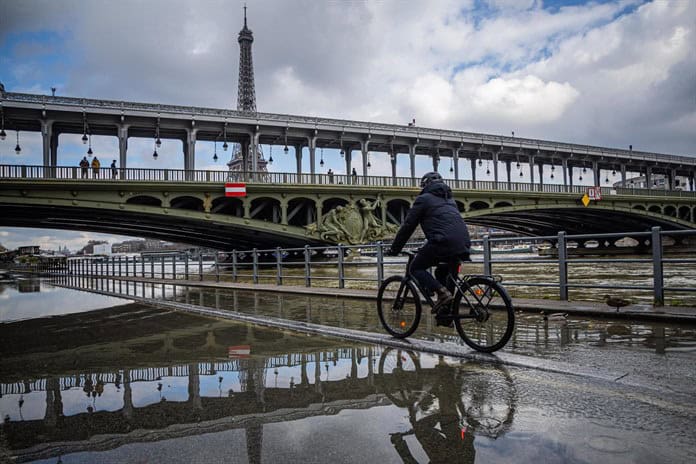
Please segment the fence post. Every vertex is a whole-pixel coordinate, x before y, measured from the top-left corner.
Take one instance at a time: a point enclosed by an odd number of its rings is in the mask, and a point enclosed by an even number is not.
[[[376,245],[377,247],[377,270],[378,288],[384,279],[384,271],[383,248],[383,243],[379,240]]]
[[[184,267],[185,267],[184,271],[186,280],[189,280],[189,256],[188,252],[186,252],[185,257]]]
[[[309,246],[305,244],[304,248],[305,260],[305,284],[306,288],[311,286],[311,281],[310,258],[310,253]]]
[[[163,280],[166,278],[165,273],[165,257],[163,254],[161,257],[161,279]]]
[[[663,254],[662,246],[661,229],[658,225],[651,228],[652,236],[651,234],[653,269],[653,278],[654,302],[654,306],[664,306],[664,286],[663,263]]]
[[[562,231],[558,233],[558,239],[557,243],[558,251],[559,275],[559,297],[561,301],[568,301],[568,296],[567,251],[565,233],[566,232]]]
[[[150,268],[151,278],[153,279],[155,278],[154,267],[154,256],[152,255],[151,254],[149,258],[150,262]],[[154,285],[153,283],[153,287],[154,289]]]
[[[198,260],[198,267],[199,281],[201,281],[203,280],[202,259],[202,255],[199,251]]]
[[[145,256],[141,254],[140,258],[141,260],[141,274],[142,278],[145,278]]]
[[[173,255],[172,256],[172,279],[175,280],[176,280],[176,266],[177,262],[176,258],[176,254],[175,254]]]
[[[119,256],[118,263],[118,276],[121,277],[122,275],[122,258],[123,257]]]
[[[490,243],[490,238],[488,234],[484,235],[482,244],[483,246],[483,271],[485,275],[491,276],[492,274],[491,250]]]
[[[258,284],[258,256],[257,249],[253,247],[252,252],[252,279],[254,284]]]
[[[219,257],[219,253],[216,251],[214,254],[214,262],[215,268],[216,282],[220,282],[220,274]]]
[[[237,251],[233,249],[232,254],[232,272],[233,282],[237,282],[238,277],[237,264]]]
[[[130,257],[126,256],[125,261],[125,273],[126,277],[129,277],[129,258]]]
[[[282,269],[282,251],[280,247],[277,247],[276,250],[276,284],[280,286],[283,282]]]
[[[338,272],[338,284],[339,288],[345,288],[344,262],[343,247],[341,244],[338,244],[337,247]]]

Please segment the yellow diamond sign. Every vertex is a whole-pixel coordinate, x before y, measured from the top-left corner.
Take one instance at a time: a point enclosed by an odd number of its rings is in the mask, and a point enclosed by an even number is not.
[[[587,193],[585,193],[582,198],[581,200],[584,206],[586,207],[589,205],[590,201],[590,199]]]

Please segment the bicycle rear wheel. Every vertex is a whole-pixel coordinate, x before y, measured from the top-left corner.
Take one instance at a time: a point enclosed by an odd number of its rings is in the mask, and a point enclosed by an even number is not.
[[[409,336],[417,329],[421,315],[421,304],[419,295],[411,282],[407,280],[402,276],[392,276],[385,280],[381,285],[378,292],[377,307],[380,320],[384,328],[393,336],[397,338],[404,338]]]
[[[477,351],[486,352],[493,352],[503,347],[509,340],[514,329],[514,310],[511,299],[502,285],[490,278],[484,277],[473,277],[463,282],[462,286],[463,294],[457,291],[453,306],[454,323],[457,331],[466,344]],[[475,316],[470,318],[460,318],[459,316]]]

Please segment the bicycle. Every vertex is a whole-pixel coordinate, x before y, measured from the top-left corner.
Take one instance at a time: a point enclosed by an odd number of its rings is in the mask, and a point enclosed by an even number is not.
[[[514,310],[510,296],[500,282],[502,279],[484,275],[467,275],[463,277],[448,275],[449,283],[454,284],[453,300],[450,304],[450,314],[439,319],[445,321],[453,321],[458,333],[466,344],[477,351],[490,353],[500,349],[509,341],[514,329]],[[382,282],[379,289],[377,299],[378,314],[381,322],[386,331],[396,338],[405,338],[414,333],[420,322],[423,299],[435,313],[435,303],[429,294],[421,288],[417,280],[408,272],[415,252],[404,252],[408,257],[407,270],[406,275],[392,276]]]

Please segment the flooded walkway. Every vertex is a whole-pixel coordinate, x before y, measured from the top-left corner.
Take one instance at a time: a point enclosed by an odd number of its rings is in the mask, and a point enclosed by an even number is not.
[[[115,298],[39,283],[34,293],[22,293],[9,284],[0,293],[16,315],[35,307],[29,318],[0,323],[0,412],[4,420],[0,432],[0,461],[50,463],[133,462],[380,462],[391,463],[414,462],[692,462],[696,457],[696,405],[693,372],[696,338],[693,328],[666,324],[598,321],[569,317],[561,322],[530,314],[521,316],[516,335],[501,356],[519,356],[601,370],[629,371],[632,377],[668,376],[664,382],[627,382],[413,351],[172,311]],[[246,314],[303,321],[379,335],[372,302],[331,297],[263,294],[234,290],[148,286],[138,289],[167,302]],[[455,333],[429,327],[425,320],[420,329],[423,342],[457,346]],[[40,301],[54,301],[52,306],[34,306]],[[647,372],[665,364],[663,372]],[[52,299],[33,298],[43,293]]]

